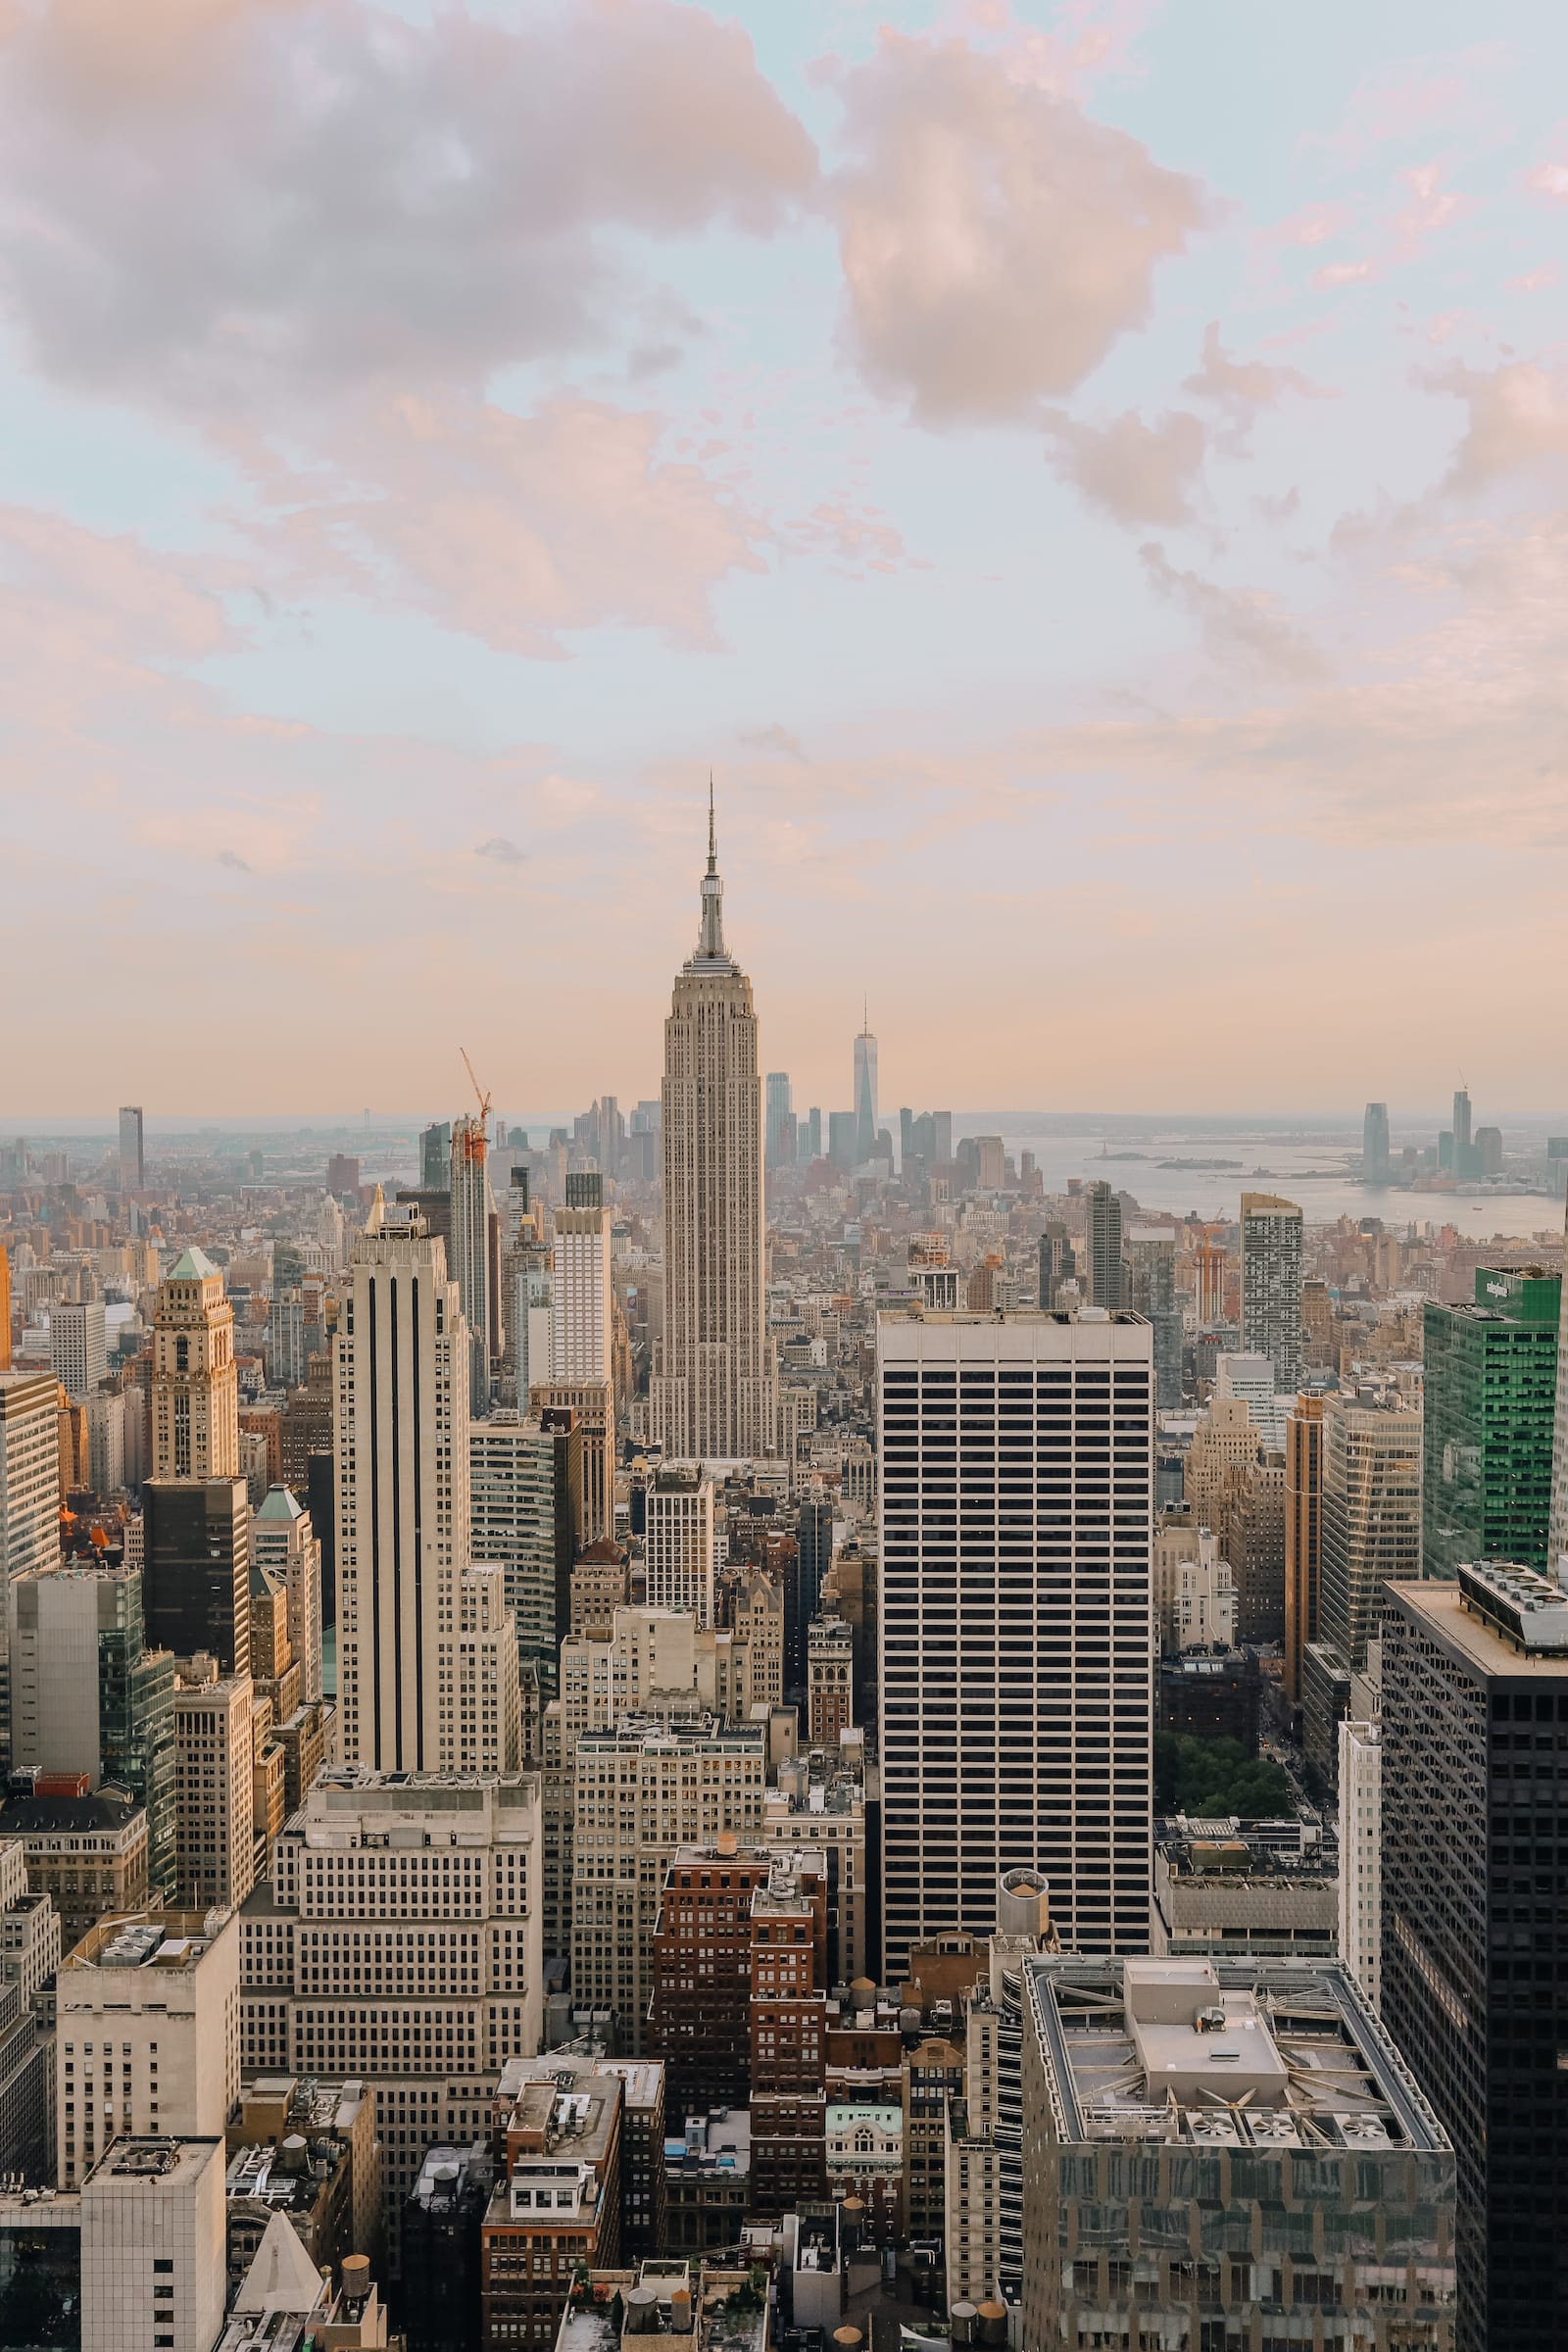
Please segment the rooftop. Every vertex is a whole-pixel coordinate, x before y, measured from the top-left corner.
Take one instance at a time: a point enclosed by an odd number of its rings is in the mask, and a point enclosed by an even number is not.
[[[266,1522],[290,1522],[305,1516],[304,1507],[288,1487],[283,1485],[273,1485],[269,1490],[262,1503],[254,1513],[254,1520]]]
[[[1496,1563],[1477,1563],[1461,1569],[1461,1577],[1470,1579],[1470,1594],[1461,1582],[1433,1579],[1391,1581],[1383,1588],[1392,1606],[1406,1606],[1480,1674],[1560,1682],[1568,1668],[1568,1647],[1559,1647],[1552,1637],[1557,1621],[1544,1597],[1535,1598],[1537,1588],[1547,1583],[1529,1570]],[[1529,1579],[1530,1607],[1521,1607],[1520,1625],[1529,1629],[1524,1641],[1498,1629],[1510,1606],[1506,1585],[1499,1580],[1494,1589],[1480,1582],[1483,1570],[1508,1580]]]
[[[1113,1960],[1046,1955],[1025,1962],[1026,1996],[1034,2014],[1057,2135],[1066,2144],[1104,2139],[1185,2141],[1203,2146],[1384,2149],[1446,2149],[1442,2127],[1341,1962],[1209,1959]]]
[[[24,1796],[12,1798],[0,1814],[0,1826],[8,1835],[46,1836],[125,1830],[143,1810],[129,1797],[119,1797],[101,1791],[78,1797]]]
[[[207,1911],[148,1911],[108,1917],[92,1928],[63,1963],[67,1969],[191,1971],[197,1968],[233,1914],[224,1907]]]
[[[199,1281],[220,1276],[220,1269],[198,1247],[187,1246],[165,1274],[165,1281]]]

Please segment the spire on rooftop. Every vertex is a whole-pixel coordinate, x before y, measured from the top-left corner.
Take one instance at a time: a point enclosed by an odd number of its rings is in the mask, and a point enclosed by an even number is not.
[[[702,925],[695,962],[713,963],[732,969],[724,945],[721,917],[722,885],[716,863],[716,836],[712,772],[710,770],[709,851],[707,870],[701,885]]]

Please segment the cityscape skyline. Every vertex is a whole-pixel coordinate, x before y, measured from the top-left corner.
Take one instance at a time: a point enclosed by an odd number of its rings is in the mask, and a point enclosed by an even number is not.
[[[1539,2352],[1567,2342],[1568,1804],[1568,1115],[1560,1042],[1568,580],[1568,14],[1537,0],[1269,10],[1200,0],[0,0],[0,741],[12,994],[0,1101],[0,2348],[112,2352]]]

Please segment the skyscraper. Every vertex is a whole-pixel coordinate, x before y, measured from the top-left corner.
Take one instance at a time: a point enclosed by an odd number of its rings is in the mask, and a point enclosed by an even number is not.
[[[1292,1703],[1299,1701],[1302,1666],[1306,1648],[1317,1641],[1321,1581],[1323,1495],[1323,1397],[1298,1394],[1286,1423],[1285,1618],[1284,1687]]]
[[[603,1177],[596,1171],[566,1176],[566,1205],[556,1213],[552,1293],[553,1328],[549,1378],[534,1373],[526,1396],[536,1407],[574,1412],[582,1432],[582,1543],[591,1545],[614,1534],[615,1407],[612,1373],[613,1303],[608,1213],[603,1203]]]
[[[451,1219],[451,1274],[457,1283],[462,1314],[466,1324],[469,1349],[469,1413],[476,1419],[487,1413],[490,1399],[491,1309],[490,1238],[493,1204],[487,1167],[488,1142],[484,1117],[476,1114],[453,1122],[450,1166]]]
[[[1153,1408],[1152,1329],[1121,1309],[1070,1319],[1033,1312],[883,1315],[878,1326],[877,1383],[881,1455],[881,1734],[883,1764],[884,1983],[903,1975],[911,1943],[948,1928],[989,1932],[999,1878],[1025,1864],[1046,1874],[1063,1941],[1098,1952],[1148,1948],[1152,1783],[1151,1582]]]
[[[1548,1516],[1547,1573],[1559,1575],[1568,1556],[1568,1223],[1566,1223],[1559,1312],[1559,1327],[1553,1424],[1551,1488]]]
[[[251,1519],[251,1553],[256,1562],[278,1579],[286,1593],[288,1638],[293,1659],[299,1667],[300,1698],[309,1705],[322,1698],[322,1613],[321,1545],[315,1533],[311,1514],[286,1485],[273,1485]]]
[[[712,1627],[715,1579],[714,1484],[698,1470],[674,1469],[657,1471],[648,1489],[645,1549],[648,1606],[693,1613],[700,1628]]]
[[[1175,1235],[1169,1229],[1135,1227],[1126,1236],[1125,1268],[1126,1303],[1149,1320],[1152,1326],[1157,1408],[1162,1411],[1178,1410],[1182,1396],[1183,1320],[1175,1296]],[[1041,1250],[1044,1254],[1048,1238],[1042,1237]],[[1051,1303],[1042,1293],[1041,1304]]]
[[[702,884],[702,925],[697,951],[676,976],[665,1037],[662,1117],[664,1329],[650,1392],[651,1433],[676,1460],[768,1457],[776,1446],[775,1390],[764,1315],[761,1084],[751,984],[725,950],[721,921],[721,895],[710,801],[708,869]]]
[[[1447,2129],[1458,2158],[1458,2342],[1473,2352],[1538,2352],[1568,2332],[1568,2171],[1554,2156],[1568,2131],[1568,1908],[1556,1896],[1558,1858],[1568,1844],[1568,1783],[1556,1763],[1568,1734],[1568,1600],[1551,1581],[1502,1562],[1463,1563],[1452,1582],[1396,1583],[1388,1589],[1382,1631],[1382,2018]]]
[[[1373,1102],[1366,1104],[1363,1126],[1363,1178],[1369,1182],[1387,1181],[1390,1164],[1390,1134],[1388,1108],[1385,1102]]]
[[[156,1479],[230,1480],[239,1474],[237,1371],[233,1352],[233,1311],[225,1296],[221,1274],[199,1249],[186,1248],[160,1284],[153,1335],[152,1408],[152,1473]]]
[[[1466,1177],[1477,1172],[1473,1163],[1472,1119],[1472,1102],[1467,1090],[1463,1086],[1454,1093],[1452,1103],[1452,1167],[1455,1176]]]
[[[520,1660],[533,1665],[546,1689],[555,1689],[561,1643],[569,1630],[571,1574],[578,1534],[583,1522],[581,1428],[571,1410],[549,1408],[525,1416],[502,1407],[468,1427],[472,1548],[479,1559],[502,1566]]]
[[[121,1185],[122,1191],[139,1192],[144,1186],[144,1147],[143,1114],[141,1106],[122,1106],[119,1112],[119,1151]]]
[[[168,1895],[174,1887],[174,1660],[172,1652],[147,1643],[141,1570],[134,1567],[75,1564],[19,1575],[10,1588],[12,1766],[35,1766],[48,1773],[87,1774],[93,1788],[110,1782],[127,1790],[147,1810],[149,1880]]]
[[[791,1084],[788,1072],[768,1072],[766,1078],[765,1155],[767,1167],[793,1165],[797,1156]]]
[[[1390,1582],[1418,1576],[1422,1567],[1422,1413],[1342,1393],[1326,1398],[1323,1412],[1322,1548],[1319,1623],[1320,1639],[1334,1645],[1347,1668],[1357,1673],[1365,1667],[1368,1639],[1376,1634],[1383,1588]]]
[[[1241,1200],[1242,1288],[1242,1349],[1266,1354],[1273,1364],[1276,1391],[1294,1394],[1300,1386],[1302,1364],[1301,1290],[1302,1284],[1302,1213],[1299,1206],[1275,1196],[1244,1193]]]
[[[71,1300],[58,1299],[51,1303],[49,1319],[50,1360],[56,1377],[74,1402],[85,1401],[107,1379],[106,1308],[101,1298]]]
[[[168,1477],[149,1480],[143,1487],[143,1603],[148,1642],[185,1659],[204,1649],[216,1659],[223,1675],[248,1675],[250,1665],[249,1550],[249,1500],[244,1479]]]
[[[868,1013],[862,1031],[856,1037],[854,1052],[854,1098],[856,1124],[856,1163],[862,1166],[875,1155],[878,1128],[878,1087],[877,1041],[868,1030]]]
[[[474,1770],[493,1743],[505,1771],[516,1766],[519,1739],[516,1647],[513,1619],[488,1594],[505,1589],[502,1569],[469,1568],[469,1382],[472,1354],[456,1283],[448,1279],[443,1246],[416,1218],[397,1229],[385,1224],[379,1197],[351,1252],[352,1291],[338,1327],[334,1426],[340,1759],[385,1770]]]
[[[1097,1306],[1114,1310],[1123,1302],[1122,1217],[1120,1198],[1106,1181],[1093,1183],[1089,1191],[1087,1252],[1091,1301]]]
[[[4,1757],[9,1740],[9,1589],[12,1578],[23,1574],[58,1568],[61,1478],[57,1408],[58,1385],[52,1373],[5,1371],[0,1372],[0,1758]]]
[[[1538,1570],[1546,1567],[1551,1497],[1561,1276],[1538,1265],[1520,1270],[1476,1269],[1474,1302],[1447,1306],[1429,1300],[1424,1310],[1425,1461],[1423,1491],[1423,1573],[1451,1577],[1463,1561],[1503,1558]]]
[[[419,1132],[420,1173],[419,1182],[421,1190],[444,1191],[449,1187],[452,1134],[451,1122],[434,1122]]]

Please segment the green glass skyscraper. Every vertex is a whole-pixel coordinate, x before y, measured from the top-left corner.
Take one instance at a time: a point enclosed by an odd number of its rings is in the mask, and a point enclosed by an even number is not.
[[[1450,1306],[1428,1302],[1425,1311],[1425,1421],[1423,1457],[1423,1574],[1450,1579],[1462,1563],[1500,1559],[1542,1570],[1546,1567],[1561,1276],[1539,1266],[1516,1271],[1477,1269],[1474,1303]]]

